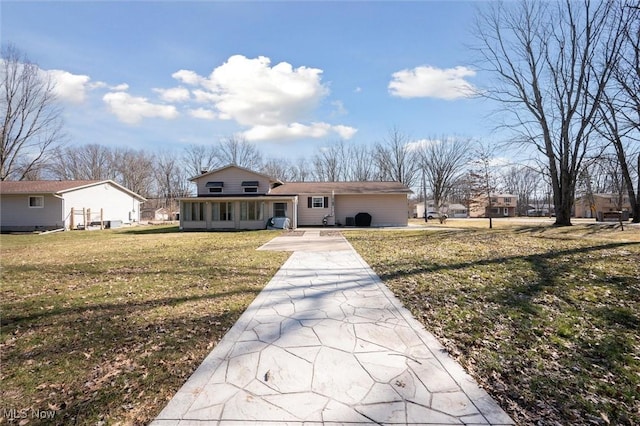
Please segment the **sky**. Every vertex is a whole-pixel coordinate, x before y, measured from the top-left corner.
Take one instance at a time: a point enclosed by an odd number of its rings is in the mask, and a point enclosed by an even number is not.
[[[178,150],[189,144],[215,144],[222,138],[238,135],[255,144],[267,158],[295,159],[310,156],[323,147],[341,139],[348,144],[374,144],[383,140],[394,127],[414,141],[454,135],[488,141],[496,137],[492,123],[493,106],[487,101],[473,96],[489,78],[473,67],[474,57],[468,46],[473,43],[472,23],[478,2],[464,1],[321,1],[232,1],[115,1],[3,1],[0,5],[1,43],[12,43],[56,81],[56,92],[64,110],[64,121],[69,143],[81,145],[90,143],[155,151]]]

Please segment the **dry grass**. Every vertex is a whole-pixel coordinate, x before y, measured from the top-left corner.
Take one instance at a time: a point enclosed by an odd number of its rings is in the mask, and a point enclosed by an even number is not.
[[[345,232],[347,238],[400,299],[429,330],[438,336],[452,354],[499,402],[519,424],[640,424],[640,228],[629,228],[622,232],[611,227],[586,224],[565,228],[513,224],[489,230],[485,219],[483,228],[451,219],[444,228],[451,229],[384,232]]]
[[[0,423],[24,415],[33,423],[42,421],[32,418],[35,412],[54,414],[51,424],[146,424],[157,414],[270,279],[287,257],[287,253],[265,252],[254,250],[276,235],[266,231],[236,233],[179,233],[174,226],[119,231],[75,232],[36,236],[1,235],[2,274],[0,351],[2,355]]]

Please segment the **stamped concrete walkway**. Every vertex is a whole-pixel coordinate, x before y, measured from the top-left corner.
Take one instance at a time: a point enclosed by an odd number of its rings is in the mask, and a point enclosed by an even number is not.
[[[296,249],[292,255],[152,424],[156,426],[175,425],[354,425],[358,424],[467,425],[505,425],[514,423],[500,408],[446,352],[433,336],[425,331],[342,236],[320,236],[319,231],[306,231],[303,236],[279,236],[261,249]]]

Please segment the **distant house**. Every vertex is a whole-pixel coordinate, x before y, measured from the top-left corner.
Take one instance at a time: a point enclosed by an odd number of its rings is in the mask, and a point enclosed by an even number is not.
[[[485,196],[476,199],[472,202],[470,207],[469,216],[477,218],[480,217],[516,217],[517,197],[512,194],[491,194],[491,208],[489,205],[489,198]]]
[[[141,220],[156,221],[165,221],[172,220],[171,218],[172,214],[170,210],[166,208],[144,208],[141,212]]]
[[[433,200],[427,200],[427,212],[432,213],[436,213],[438,212],[446,215],[451,218],[464,218],[468,217],[468,213],[467,209],[464,205],[452,203],[451,204],[447,203],[443,204],[440,209],[436,208]],[[424,218],[425,206],[425,202],[420,202],[415,204],[413,217],[420,218]]]
[[[272,177],[234,165],[230,165],[204,173],[189,179],[197,185],[197,197],[180,198],[180,227],[185,230],[192,229],[214,230],[223,229],[264,229],[269,217],[288,217],[292,227],[305,226],[323,226],[323,219],[327,225],[352,225],[358,212],[371,214],[371,226],[406,226],[408,222],[408,195],[412,191],[399,182],[295,182],[287,183]]]
[[[599,193],[588,196],[583,196],[576,199],[574,203],[574,216],[577,218],[597,218],[598,220],[602,220],[602,215],[607,212],[622,211],[630,212],[631,207],[628,195],[624,194],[621,200],[619,194],[607,194]],[[620,205],[620,201],[623,203]]]
[[[99,224],[101,220],[108,226],[116,226],[138,222],[140,218],[140,206],[145,198],[110,180],[76,180],[74,181],[4,181],[0,183],[0,228],[4,231],[23,231],[84,228],[94,224]]]

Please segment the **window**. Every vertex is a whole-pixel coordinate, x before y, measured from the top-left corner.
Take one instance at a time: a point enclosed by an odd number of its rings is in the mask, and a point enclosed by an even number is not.
[[[328,208],[329,204],[328,197],[319,197],[315,196],[313,197],[308,197],[308,208]]]
[[[246,221],[259,220],[263,220],[263,211],[264,203],[256,201],[245,201],[240,203],[240,220]]]
[[[217,202],[212,204],[212,221],[233,221],[233,202]]]
[[[512,202],[512,198],[508,197],[505,197],[504,199],[504,203],[509,204]]]
[[[28,203],[29,208],[43,208],[44,206],[44,196],[29,196]]]
[[[183,213],[182,217],[183,217],[185,221],[199,221],[204,220],[204,203],[198,202],[185,202],[183,205]]]
[[[496,204],[498,203],[498,199],[496,198],[491,198],[491,202],[492,204]]]
[[[287,204],[285,203],[274,203],[274,216],[279,217],[285,217],[287,212]]]
[[[206,182],[205,186],[208,190],[209,193],[221,193],[223,192],[224,182],[218,181],[216,181]]]
[[[243,181],[241,185],[244,193],[257,193],[258,191],[259,182],[257,181]]]

